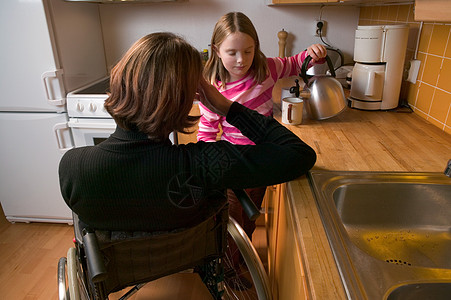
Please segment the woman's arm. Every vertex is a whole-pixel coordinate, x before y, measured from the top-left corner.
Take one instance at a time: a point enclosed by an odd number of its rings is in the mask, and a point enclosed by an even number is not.
[[[266,117],[233,101],[227,114],[227,122],[236,127],[257,145],[234,145],[224,141],[213,143],[200,143],[188,145],[192,150],[187,152],[191,157],[191,173],[201,181],[204,186],[212,188],[249,188],[282,183],[297,178],[312,168],[316,160],[316,155],[313,149],[302,141],[294,134],[271,117]]]

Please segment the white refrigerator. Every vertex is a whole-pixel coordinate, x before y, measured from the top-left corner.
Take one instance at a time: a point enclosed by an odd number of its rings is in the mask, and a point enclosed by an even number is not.
[[[0,203],[7,219],[11,222],[42,222],[71,223],[71,213],[62,198],[59,187],[58,170],[59,162],[65,150],[73,147],[70,130],[64,126],[68,119],[66,111],[65,99],[67,92],[106,76],[107,72],[99,13],[98,4],[66,2],[62,0],[9,0],[0,2],[0,149]]]

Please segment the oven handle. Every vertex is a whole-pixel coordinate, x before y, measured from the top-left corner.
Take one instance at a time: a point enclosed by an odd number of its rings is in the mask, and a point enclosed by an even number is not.
[[[76,122],[69,120],[68,125],[68,126],[72,128],[91,129],[115,129],[116,127],[116,123],[98,123],[80,122]]]
[[[62,154],[75,147],[74,146],[68,147],[64,147],[63,145],[62,130],[70,128],[69,127],[67,122],[63,122],[65,123],[58,123],[53,126],[53,128],[56,138],[58,149]]]

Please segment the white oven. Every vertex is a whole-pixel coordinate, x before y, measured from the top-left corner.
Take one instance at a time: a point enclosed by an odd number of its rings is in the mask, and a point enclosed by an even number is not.
[[[114,131],[116,127],[116,122],[112,119],[93,119],[73,118],[69,118],[68,126],[71,130],[73,136],[74,146],[77,147],[95,145],[107,139]]]
[[[108,97],[107,92],[109,88],[109,78],[103,78],[88,85],[67,94],[67,108],[69,119],[67,125],[71,130],[73,138],[74,146],[77,147],[96,145],[106,139],[115,131],[116,125],[114,120],[104,108],[104,102]],[[174,143],[175,134],[171,133],[169,139]]]
[[[90,146],[95,145],[105,140],[115,131],[116,123],[104,108],[104,102],[108,97],[107,93],[109,86],[109,78],[104,78],[71,92],[67,96],[67,107],[69,119],[67,125],[71,130],[75,147]]]

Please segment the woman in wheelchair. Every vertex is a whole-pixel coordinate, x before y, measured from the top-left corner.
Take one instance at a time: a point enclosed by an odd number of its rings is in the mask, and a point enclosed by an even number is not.
[[[198,51],[182,38],[171,33],[151,33],[137,41],[111,71],[109,96],[105,103],[105,108],[118,124],[115,132],[105,141],[97,145],[71,149],[63,156],[59,168],[61,192],[67,204],[85,225],[95,231],[146,232],[150,233],[169,232],[195,227],[218,213],[226,205],[225,188],[237,189],[273,185],[294,179],[304,174],[314,165],[316,158],[314,150],[273,118],[264,116],[224,97],[202,77],[202,62]],[[235,126],[256,145],[235,145],[222,141],[212,143],[200,142],[183,145],[172,144],[169,139],[170,132],[184,132],[198,121],[199,117],[188,115],[196,98],[212,111],[226,117],[227,122]]]

